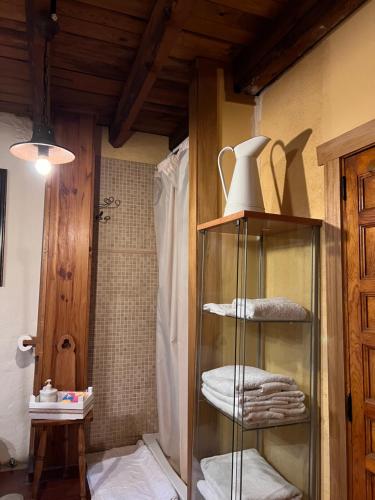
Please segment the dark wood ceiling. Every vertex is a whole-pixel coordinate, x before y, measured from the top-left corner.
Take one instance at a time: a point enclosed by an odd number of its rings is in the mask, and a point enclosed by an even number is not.
[[[51,45],[51,100],[53,108],[96,113],[99,124],[111,127],[111,140],[116,145],[123,143],[133,131],[141,131],[175,137],[182,134],[187,122],[188,108],[188,92],[195,59],[202,57],[215,60],[224,66],[232,68],[236,89],[255,95],[278,76],[317,41],[361,4],[364,0],[302,0],[57,0],[59,30]],[[28,34],[24,0],[0,0],[0,110],[32,116],[33,85],[29,67]],[[32,4],[40,0],[25,0]]]

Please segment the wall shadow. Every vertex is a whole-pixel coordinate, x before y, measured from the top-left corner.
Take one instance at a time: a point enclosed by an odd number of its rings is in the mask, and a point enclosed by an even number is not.
[[[99,222],[97,219],[100,196],[101,159],[100,155],[96,153],[95,160],[94,193],[94,212],[92,234],[92,249],[91,272],[90,297],[89,324],[88,347],[88,382],[89,386],[93,386],[93,354],[95,347],[95,336],[94,334],[97,303],[96,297],[97,287],[98,251],[99,233]]]
[[[14,451],[15,450],[11,451],[12,446],[10,442],[2,438],[0,441],[0,464],[7,464],[10,459]]]
[[[303,152],[312,133],[312,129],[306,129],[288,143],[286,144],[281,140],[276,141],[272,146],[270,154],[270,162],[272,175],[279,208],[282,214],[310,217],[310,210],[306,182],[305,172],[303,158]],[[282,191],[279,189],[277,181],[277,166],[274,160],[274,153],[276,148],[280,148],[285,156],[285,176]]]

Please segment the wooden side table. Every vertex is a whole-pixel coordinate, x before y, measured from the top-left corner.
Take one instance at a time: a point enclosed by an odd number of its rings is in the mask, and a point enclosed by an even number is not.
[[[85,424],[93,419],[91,410],[84,419],[74,420],[32,420],[31,424],[36,429],[40,429],[40,439],[35,462],[33,483],[32,488],[32,499],[36,500],[37,498],[39,488],[39,484],[42,472],[47,442],[47,432],[48,428],[58,426],[65,426],[65,448],[64,452],[65,456],[65,468],[67,467],[68,453],[68,446],[67,435],[69,426],[78,426],[78,453],[79,469],[80,491],[80,496],[81,500],[86,500],[86,461],[85,452],[86,448],[85,441]]]

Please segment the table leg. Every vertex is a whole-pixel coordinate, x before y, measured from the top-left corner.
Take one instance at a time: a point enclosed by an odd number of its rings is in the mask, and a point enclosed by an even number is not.
[[[69,426],[65,424],[64,429],[64,468],[63,477],[66,478],[67,476],[68,469],[69,463],[68,464],[69,458]]]
[[[85,438],[84,423],[78,425],[78,442],[79,464],[80,490],[80,496],[81,500],[86,500],[86,468],[85,445]]]
[[[38,449],[35,463],[34,476],[32,490],[32,499],[35,500],[37,499],[37,496],[39,487],[39,483],[42,471],[46,448],[47,436],[47,428],[42,426]]]

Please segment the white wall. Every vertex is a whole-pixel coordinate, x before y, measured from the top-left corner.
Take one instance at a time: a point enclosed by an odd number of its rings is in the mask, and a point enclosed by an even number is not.
[[[8,148],[12,143],[29,139],[31,135],[31,122],[27,119],[0,112],[0,167],[8,170],[5,258],[4,265],[4,285],[0,289],[0,465],[7,463],[11,456],[22,462],[28,458],[30,424],[27,409],[29,397],[32,391],[34,372],[34,361],[33,354],[29,352],[23,353],[17,349],[17,338],[22,335],[36,336],[38,307],[41,252],[43,225],[44,191],[44,179],[37,173],[32,164],[18,160],[9,153]],[[103,156],[125,158],[153,164],[163,159],[169,152],[167,138],[148,134],[135,134],[123,148],[115,149],[110,146],[107,139],[108,132],[103,130]]]
[[[31,134],[31,125],[29,120],[0,112],[0,168],[8,169],[5,258],[4,265],[4,286],[0,288],[0,400],[1,404],[0,417],[0,464],[8,462],[9,457],[14,457],[19,461],[27,461],[29,442],[29,420],[27,410],[28,400],[32,390],[34,371],[34,359],[30,352],[22,353],[17,348],[17,340],[20,335],[36,335],[43,221],[44,193],[44,180],[31,165],[11,156],[8,150],[9,145],[20,140],[29,139]]]

